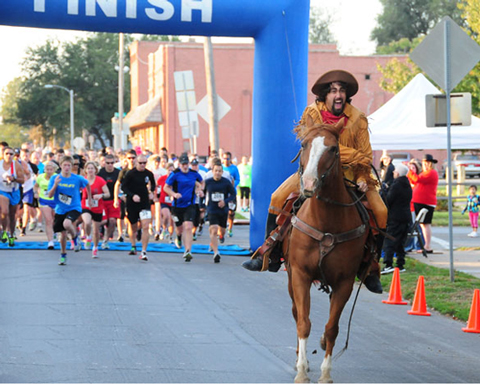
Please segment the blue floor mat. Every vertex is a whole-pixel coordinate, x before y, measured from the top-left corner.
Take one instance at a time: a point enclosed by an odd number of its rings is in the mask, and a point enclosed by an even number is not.
[[[0,250],[4,250],[8,249],[15,250],[47,250],[48,242],[16,242],[14,247],[10,248],[7,243],[0,243]],[[180,253],[184,253],[184,248],[178,249],[173,244],[157,243],[149,243],[147,250],[149,252]],[[219,246],[219,251],[221,255],[228,255],[247,256],[251,255],[251,251],[236,245],[225,245],[223,246]],[[109,251],[129,251],[131,247],[131,243],[109,242],[110,247]],[[208,245],[194,244],[192,247],[192,253],[205,254],[213,254]],[[60,250],[60,245],[56,241],[54,250]],[[137,242],[137,250],[141,251],[141,243]],[[70,244],[67,244],[67,250],[70,250]],[[85,249],[82,243],[82,250]]]

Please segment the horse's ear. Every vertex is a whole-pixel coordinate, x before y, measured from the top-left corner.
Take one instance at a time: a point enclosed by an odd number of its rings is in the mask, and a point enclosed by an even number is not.
[[[336,129],[339,135],[340,135],[340,134],[344,127],[345,123],[345,118],[341,118],[335,125],[335,129]]]
[[[306,120],[306,128],[310,128],[314,126],[314,122],[313,118],[309,115],[307,115]]]

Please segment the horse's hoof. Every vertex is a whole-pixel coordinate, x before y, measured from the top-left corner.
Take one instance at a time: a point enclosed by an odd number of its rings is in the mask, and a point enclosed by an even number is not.
[[[318,383],[333,383],[333,381],[331,377],[327,378],[324,378],[320,377],[320,380],[319,378]]]
[[[323,334],[320,341],[320,345],[321,349],[325,351],[326,349],[326,344],[325,335]]]
[[[304,373],[299,373],[295,378],[294,383],[310,383],[310,380],[308,376]]]

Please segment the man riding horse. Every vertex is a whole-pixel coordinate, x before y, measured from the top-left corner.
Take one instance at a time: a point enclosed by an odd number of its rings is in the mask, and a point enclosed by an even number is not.
[[[365,194],[369,207],[373,212],[377,229],[384,230],[387,220],[387,209],[377,190],[377,182],[371,175],[372,153],[366,116],[359,110],[351,105],[351,97],[358,92],[358,84],[354,76],[348,72],[341,70],[332,70],[322,75],[316,82],[312,88],[312,93],[317,96],[316,100],[305,109],[300,122],[296,129],[297,133],[305,128],[307,119],[312,119],[314,124],[327,124],[334,125],[343,120],[344,127],[339,138],[340,156],[345,178],[356,183],[358,190]],[[279,258],[270,260],[270,264],[262,262],[264,255],[268,258],[273,249],[282,249],[277,244],[282,234],[278,234],[277,221],[278,214],[289,210],[284,205],[291,193],[299,192],[300,177],[298,172],[290,176],[272,195],[266,227],[267,240],[248,261],[244,262],[241,266],[252,271],[263,271],[267,265],[270,271],[278,271],[281,264]],[[379,277],[378,255],[381,251],[381,241],[377,241],[377,258],[373,258],[369,273],[364,280],[364,283],[369,290],[376,293],[382,293],[382,288]],[[272,231],[277,234],[271,236]]]

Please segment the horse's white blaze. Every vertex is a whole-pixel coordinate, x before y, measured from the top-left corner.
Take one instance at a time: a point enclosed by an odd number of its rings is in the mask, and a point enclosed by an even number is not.
[[[331,379],[332,359],[331,355],[326,355],[321,365],[321,376],[319,380],[319,382],[332,382]]]
[[[303,173],[304,183],[308,180],[313,181],[318,179],[317,170],[317,166],[320,159],[322,155],[327,148],[324,143],[324,137],[316,137],[312,142],[308,163],[306,168]]]
[[[300,338],[299,340],[298,351],[297,368],[297,372],[305,372],[305,374],[308,370],[307,349],[307,340],[309,339],[304,339]]]

